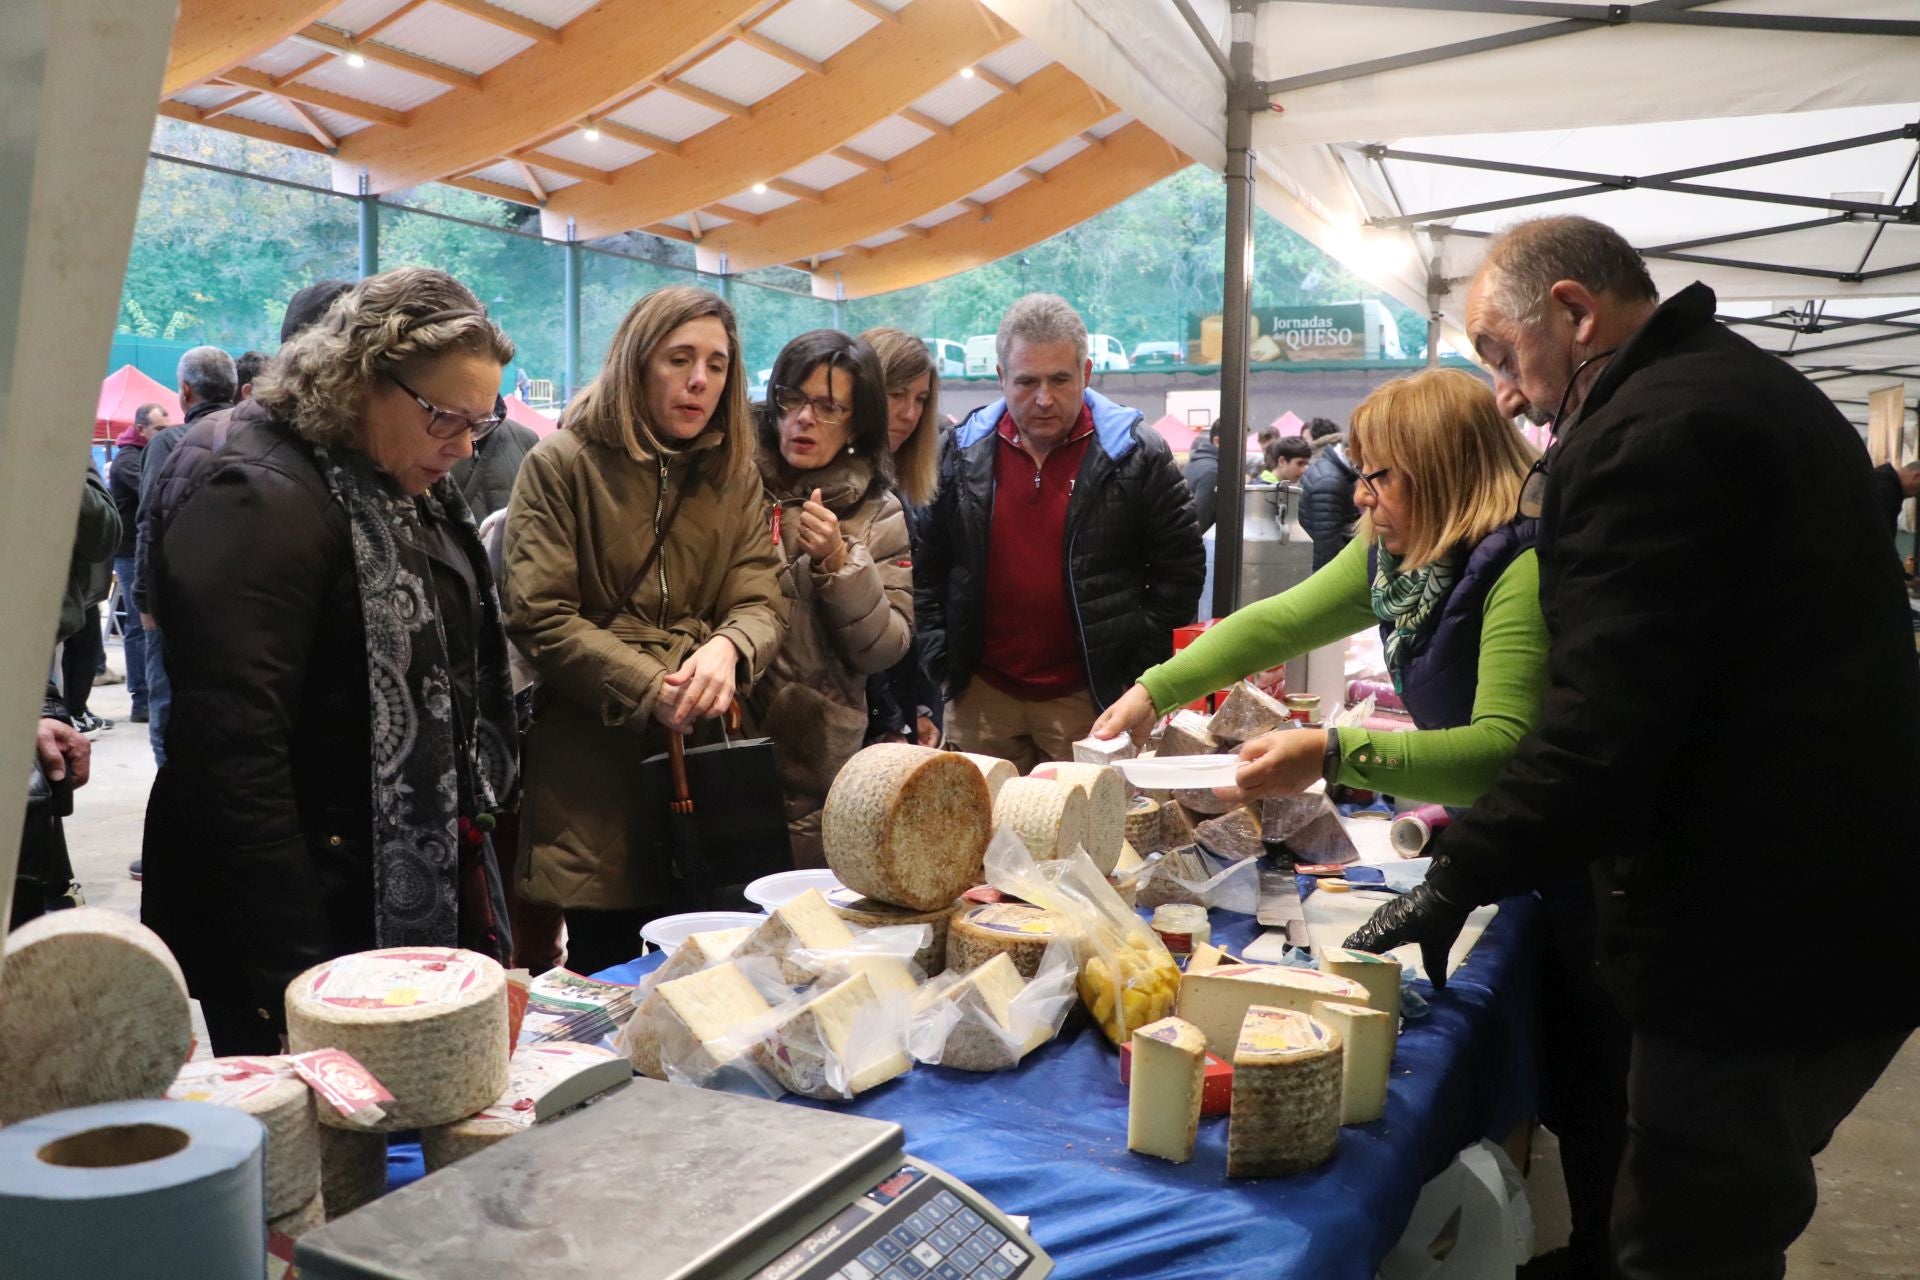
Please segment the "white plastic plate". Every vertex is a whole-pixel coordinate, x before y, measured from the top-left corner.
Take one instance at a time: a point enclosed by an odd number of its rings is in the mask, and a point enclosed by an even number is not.
[[[745,912],[707,911],[671,915],[652,920],[641,929],[641,937],[648,943],[669,955],[689,936],[695,933],[742,927],[756,927],[765,921],[765,916]]]
[[[775,873],[756,880],[747,885],[743,892],[746,898],[769,913],[810,889],[818,889],[823,895],[843,887],[830,869],[814,868]]]
[[[1162,758],[1150,757],[1119,760],[1112,764],[1135,788],[1157,790],[1208,788],[1234,785],[1238,769],[1243,762],[1237,755],[1211,754]]]

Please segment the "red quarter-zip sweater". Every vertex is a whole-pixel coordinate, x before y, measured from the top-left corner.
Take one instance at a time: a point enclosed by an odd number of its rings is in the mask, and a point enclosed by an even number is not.
[[[994,468],[994,503],[989,537],[983,646],[977,675],[997,690],[1025,701],[1043,701],[1073,693],[1087,684],[1069,586],[1065,533],[1071,493],[1094,430],[1091,409],[1083,403],[1081,414],[1066,438],[1039,466],[1019,444],[1011,412],[1004,412],[998,424]]]

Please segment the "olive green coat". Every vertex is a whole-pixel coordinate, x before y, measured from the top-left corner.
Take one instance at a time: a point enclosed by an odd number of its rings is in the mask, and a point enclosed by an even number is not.
[[[652,717],[662,680],[710,637],[724,634],[741,654],[736,679],[742,693],[766,670],[784,635],[786,609],[776,575],[780,562],[764,522],[765,500],[757,473],[719,483],[697,475],[655,567],[628,601],[620,599],[655,541],[654,529],[696,463],[641,461],[563,430],[542,439],[525,460],[511,499],[505,537],[504,605],[507,634],[529,659],[541,682],[524,754],[519,889],[526,897],[567,907],[615,910],[670,902],[667,851],[660,845],[661,815],[646,811],[641,761],[665,749],[665,731]],[[594,623],[618,604],[622,609],[605,629]]]

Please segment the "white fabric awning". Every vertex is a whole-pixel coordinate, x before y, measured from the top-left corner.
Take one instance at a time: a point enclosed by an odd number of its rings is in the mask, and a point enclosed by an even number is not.
[[[1748,338],[1789,355],[1862,423],[1866,390],[1905,379],[1911,400],[1920,376],[1920,225],[1915,163],[1920,147],[1920,37],[1871,26],[1846,33],[1809,29],[1834,19],[1920,24],[1920,0],[1641,0],[1616,24],[1590,21],[1609,6],[1502,0],[1410,0],[1372,6],[1324,0],[1275,0],[1258,8],[1254,75],[1272,88],[1276,111],[1255,120],[1257,197],[1262,207],[1387,291],[1424,311],[1432,298],[1457,349],[1465,289],[1489,234],[1528,215],[1571,211],[1612,224],[1644,251],[1663,294],[1703,279]],[[1224,163],[1224,77],[1170,0],[986,0],[1022,33],[1188,154],[1216,168]],[[1225,0],[1193,0],[1202,25],[1228,47]],[[1792,30],[1749,29],[1738,22],[1785,19]]]

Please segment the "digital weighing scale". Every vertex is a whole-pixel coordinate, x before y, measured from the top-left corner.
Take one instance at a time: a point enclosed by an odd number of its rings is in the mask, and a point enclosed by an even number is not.
[[[906,1155],[899,1124],[641,1079],[597,1103],[497,1144],[298,1238],[295,1259],[303,1280],[847,1280],[1038,1280],[1051,1274],[1052,1261],[1029,1236],[976,1192],[936,1167]]]

